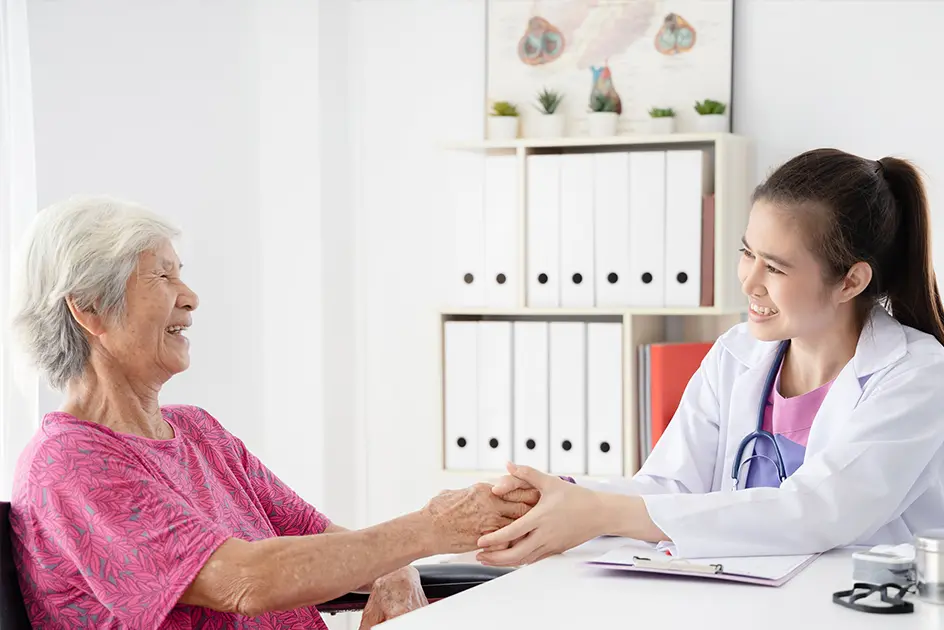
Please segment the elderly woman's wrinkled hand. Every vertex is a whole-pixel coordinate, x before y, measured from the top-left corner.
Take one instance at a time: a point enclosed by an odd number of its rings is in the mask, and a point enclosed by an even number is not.
[[[441,553],[460,553],[476,550],[477,542],[482,535],[497,531],[526,514],[534,504],[519,500],[511,500],[495,495],[490,484],[480,483],[464,489],[444,491],[432,499],[423,509],[423,513],[428,517],[434,542],[434,547]]]
[[[418,572],[414,567],[408,566],[380,578],[374,582],[368,602],[362,614],[359,630],[368,630],[379,624],[429,604],[423,591]]]

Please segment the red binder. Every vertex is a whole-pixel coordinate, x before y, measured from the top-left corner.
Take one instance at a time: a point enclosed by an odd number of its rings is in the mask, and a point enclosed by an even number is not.
[[[653,448],[676,412],[685,388],[711,347],[713,343],[664,343],[651,345],[649,358],[651,410],[651,444]]]

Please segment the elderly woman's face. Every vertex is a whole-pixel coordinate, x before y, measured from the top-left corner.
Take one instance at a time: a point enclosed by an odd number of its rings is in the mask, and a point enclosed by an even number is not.
[[[130,276],[127,286],[126,312],[123,320],[107,328],[100,341],[109,354],[120,362],[138,380],[149,382],[157,380],[162,382],[189,367],[189,342],[183,333],[192,324],[191,313],[198,305],[198,297],[181,279],[179,258],[169,241],[155,250],[146,252],[139,257],[138,270]]]

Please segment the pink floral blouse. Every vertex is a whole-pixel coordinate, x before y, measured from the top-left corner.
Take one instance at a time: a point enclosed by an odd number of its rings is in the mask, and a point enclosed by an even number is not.
[[[131,629],[250,628],[327,628],[314,607],[264,614],[254,619],[176,603],[214,550],[231,536],[249,541],[279,536],[319,534],[330,521],[286,486],[208,413],[194,406],[168,406],[162,412],[176,434],[171,440],[154,440],[119,433],[61,412],[49,413],[18,462],[11,512],[15,554],[23,592],[32,624],[38,628],[127,628]]]

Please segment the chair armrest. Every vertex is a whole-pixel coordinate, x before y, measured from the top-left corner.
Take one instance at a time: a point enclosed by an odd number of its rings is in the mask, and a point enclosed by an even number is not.
[[[514,568],[489,567],[479,564],[445,563],[443,564],[415,565],[426,598],[431,603],[476,586],[511,572]],[[333,614],[340,612],[359,611],[365,607],[369,597],[368,593],[349,593],[340,597],[317,606],[319,612]]]

